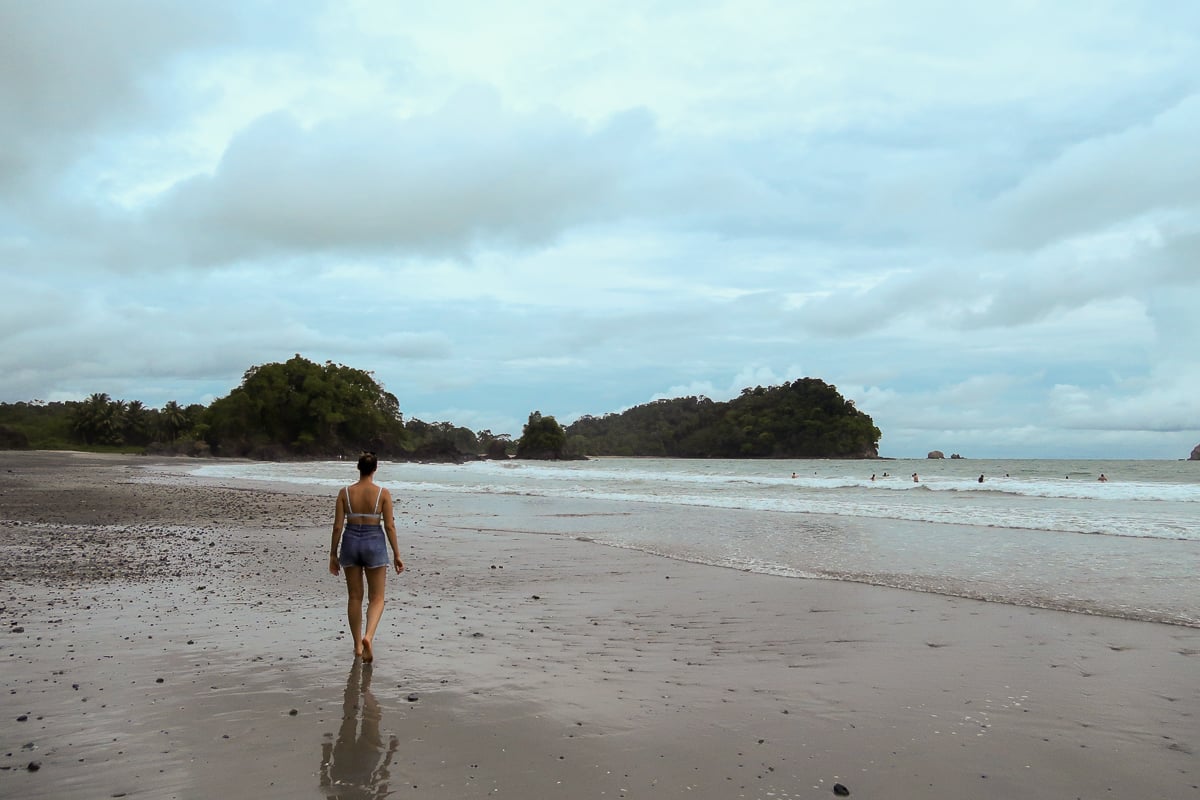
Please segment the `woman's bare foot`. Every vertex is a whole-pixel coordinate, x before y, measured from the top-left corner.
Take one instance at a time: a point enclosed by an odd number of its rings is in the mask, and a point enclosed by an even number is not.
[[[360,654],[364,663],[371,663],[373,660],[373,654],[371,641],[364,637],[361,641],[362,649]]]
[[[356,659],[361,658],[363,654],[363,649],[361,645],[361,640],[359,646],[355,648],[354,655]]]

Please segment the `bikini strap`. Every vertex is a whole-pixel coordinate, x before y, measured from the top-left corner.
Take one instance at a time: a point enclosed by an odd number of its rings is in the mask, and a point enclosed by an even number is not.
[[[383,487],[381,486],[377,495],[377,500],[375,506],[375,515],[378,516],[380,515],[381,500],[382,497]]]
[[[349,492],[349,488],[348,486],[343,489],[346,498],[347,516],[353,515],[353,512]]]

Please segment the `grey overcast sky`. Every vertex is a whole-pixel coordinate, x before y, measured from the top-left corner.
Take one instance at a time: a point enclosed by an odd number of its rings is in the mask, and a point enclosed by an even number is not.
[[[246,368],[299,355],[371,370],[411,417],[518,435],[532,409],[568,422],[663,398],[699,394],[725,401],[746,387],[814,376],[836,385],[882,428],[881,455],[907,457],[938,449],[974,457],[1186,457],[1200,435],[1200,2],[1177,0],[979,3],[869,0],[527,2],[0,0],[0,400],[69,400],[100,392],[158,407],[168,400],[206,403],[238,386]]]

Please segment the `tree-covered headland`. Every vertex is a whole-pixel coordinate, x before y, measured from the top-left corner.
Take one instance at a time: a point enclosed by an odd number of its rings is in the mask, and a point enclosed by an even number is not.
[[[203,436],[217,454],[247,456],[316,456],[335,455],[359,449],[372,450],[387,458],[405,451],[406,434],[397,397],[381,387],[369,372],[330,362],[319,365],[297,355],[286,362],[253,367],[245,373],[241,385],[209,406],[205,415]]]
[[[476,457],[555,459],[602,455],[711,457],[873,457],[881,434],[869,418],[822,381],[806,378],[778,387],[748,389],[727,404],[696,397],[658,401],[599,418],[586,416],[565,429],[551,416],[532,411],[519,439],[440,422],[403,419],[398,398],[378,383],[370,372],[330,362],[320,365],[297,355],[286,362],[250,367],[237,388],[206,406],[169,401],[160,410],[98,392],[81,401],[0,403],[0,448],[79,449],[270,459],[353,457],[361,450],[372,450],[387,460],[459,461]]]
[[[739,397],[727,402],[716,402],[702,396],[660,400],[599,418],[586,416],[566,427],[568,449],[590,455],[684,457],[698,458],[877,458],[881,433],[870,417],[839,394],[835,387],[815,378],[803,378],[774,387],[745,388]]]
[[[0,404],[0,448],[82,449],[272,459],[355,456],[362,450],[371,450],[386,459],[456,460],[478,454],[506,455],[513,445],[508,436],[458,427],[446,422],[428,423],[415,419],[404,422],[397,397],[383,388],[369,372],[331,362],[318,364],[297,355],[286,362],[250,367],[239,386],[206,407],[198,404],[185,407],[172,400],[161,409],[146,408],[140,401],[127,402],[99,392],[77,402]]]

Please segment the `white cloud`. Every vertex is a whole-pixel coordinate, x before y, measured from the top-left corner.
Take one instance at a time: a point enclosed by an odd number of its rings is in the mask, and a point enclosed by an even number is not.
[[[1035,247],[1155,215],[1184,211],[1193,218],[1200,209],[1200,170],[1193,168],[1196,132],[1200,127],[1200,92],[1189,96],[1149,120],[1139,120],[1123,131],[1076,143],[1054,161],[1034,171],[1017,186],[996,201],[997,236],[1002,243]]]
[[[478,246],[550,242],[568,225],[616,215],[627,178],[647,144],[650,128],[644,114],[623,114],[595,131],[551,111],[517,118],[506,113],[491,91],[471,89],[461,93],[432,117],[402,120],[376,115],[323,122],[305,130],[289,114],[275,113],[260,119],[233,140],[213,175],[183,181],[154,206],[146,224],[188,242],[187,261],[220,262],[300,250],[385,251],[467,254]]]

